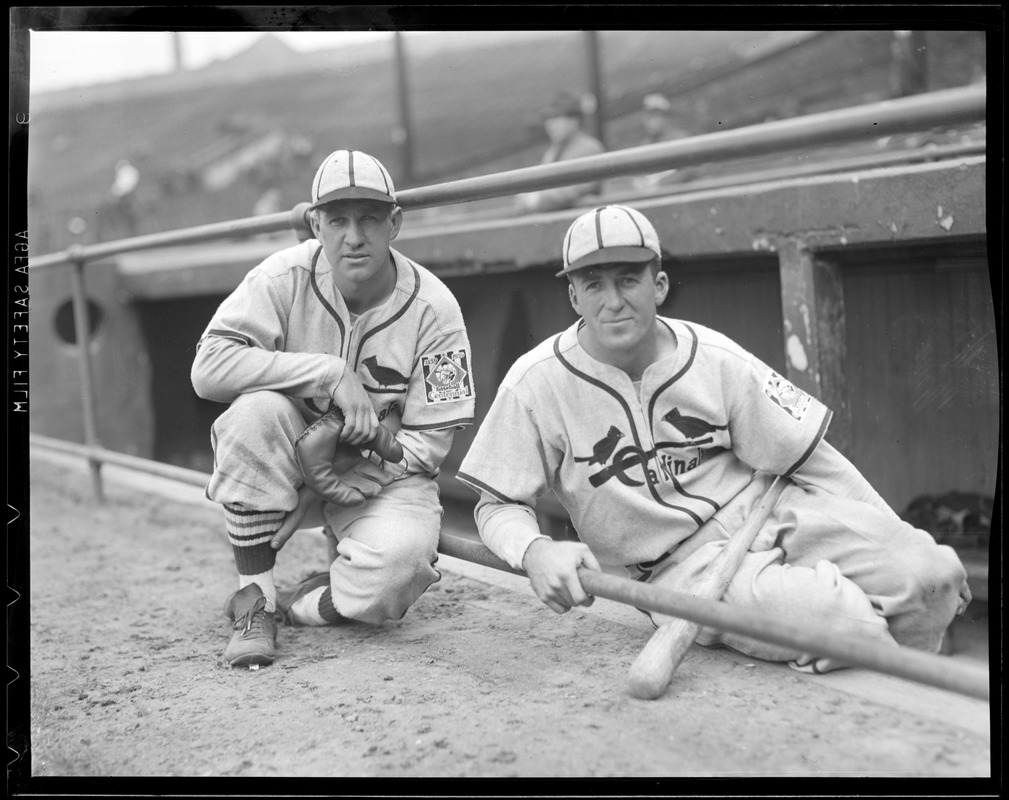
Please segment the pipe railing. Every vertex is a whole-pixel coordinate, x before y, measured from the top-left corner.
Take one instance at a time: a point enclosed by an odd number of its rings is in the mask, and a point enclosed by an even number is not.
[[[942,91],[724,131],[656,144],[631,148],[573,160],[449,182],[403,191],[400,199],[404,208],[421,208],[483,199],[624,175],[644,174],[721,160],[762,155],[805,147],[897,134],[937,125],[976,122],[985,118],[986,92],[984,86]]]
[[[396,199],[405,210],[474,201],[625,175],[644,174],[722,160],[781,152],[803,147],[879,137],[936,126],[977,122],[985,119],[987,89],[982,85],[924,94],[639,147],[571,160],[399,191]],[[124,253],[285,231],[309,232],[307,217],[309,202],[298,203],[291,211],[140,236],[91,245],[73,245],[65,251],[29,258],[29,272],[54,267],[72,267],[72,302],[79,353],[81,389],[86,445],[96,496],[102,501],[100,466],[111,451],[101,448],[96,415],[97,404],[89,342],[90,323],[83,269],[90,263]],[[133,468],[145,469],[139,462]]]
[[[398,191],[396,200],[404,210],[417,209],[475,201],[613,177],[657,172],[709,162],[781,152],[809,146],[880,137],[945,124],[973,123],[985,119],[986,89],[982,86],[940,91],[682,139],[610,152],[604,154]],[[94,245],[75,246],[62,253],[49,254],[32,259],[29,267],[36,269],[98,259],[129,252],[294,229],[308,230],[306,214],[309,203],[300,203],[287,212],[128,238]]]
[[[189,485],[205,488],[211,475],[200,471],[159,462],[91,445],[83,445],[37,434],[29,434],[29,443],[34,446],[66,455],[83,458],[89,461],[97,461]]]

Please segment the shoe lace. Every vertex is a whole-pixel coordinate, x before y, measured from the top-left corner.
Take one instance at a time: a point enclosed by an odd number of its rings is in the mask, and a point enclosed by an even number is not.
[[[234,626],[235,629],[241,629],[243,637],[256,636],[264,633],[263,627],[266,613],[265,610],[266,601],[265,597],[260,597],[250,609],[243,616],[236,619]]]

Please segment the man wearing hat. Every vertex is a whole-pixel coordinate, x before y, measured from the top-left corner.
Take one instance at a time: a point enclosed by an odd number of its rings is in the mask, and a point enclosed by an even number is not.
[[[525,571],[537,596],[558,614],[592,601],[578,580],[577,568],[623,567],[636,579],[688,592],[763,494],[773,474],[790,479],[723,599],[774,615],[789,614],[817,627],[937,652],[946,627],[970,600],[965,571],[953,550],[899,519],[850,462],[823,439],[832,412],[728,338],[702,325],[657,315],[670,287],[661,265],[662,252],[654,226],[636,209],[615,205],[595,209],[577,218],[564,237],[562,255],[570,302],[582,319],[518,359],[508,372],[457,475],[481,496],[474,515],[484,543],[513,567]],[[704,645],[727,645],[754,657],[787,662],[803,671],[826,671],[840,666],[826,658],[704,628],[697,641]],[[569,514],[580,541],[554,541],[540,533],[534,511],[538,497],[552,490]]]
[[[606,151],[604,145],[582,129],[582,110],[579,98],[572,93],[561,93],[553,102],[545,113],[544,123],[550,144],[540,163],[546,164],[599,154]],[[571,186],[565,186],[523,194],[516,195],[516,209],[523,213],[542,212],[572,207],[585,196],[600,193],[602,183],[592,182]]]
[[[671,101],[662,93],[650,93],[644,97],[642,105],[642,137],[638,145],[649,145],[684,138],[689,134],[677,125],[673,118]],[[645,190],[653,188],[675,173],[675,168],[658,173],[638,176],[633,180],[634,189]]]
[[[376,158],[357,150],[336,150],[321,163],[311,186],[310,224],[315,237],[274,254],[258,265],[220,306],[199,341],[191,378],[198,396],[230,405],[213,424],[214,471],[205,494],[222,505],[239,578],[238,589],[224,607],[234,629],[223,658],[233,666],[270,664],[276,657],[277,607],[295,624],[328,625],[351,619],[377,624],[400,616],[441,574],[435,569],[441,510],[435,479],[457,429],[474,421],[474,396],[469,342],[458,302],[440,279],[390,246],[403,223],[390,174]],[[345,419],[337,450],[345,503],[324,503],[306,487],[298,455],[300,439],[329,429],[318,422],[335,406]],[[330,567],[279,596],[272,575],[277,552],[296,527],[325,525],[331,540]],[[365,457],[362,451],[383,425],[393,434],[405,453],[399,464]]]
[[[643,135],[641,144],[653,144],[685,137],[687,133],[675,123],[672,113],[673,109],[671,101],[664,95],[660,93],[650,93],[644,97],[642,105],[642,121]]]

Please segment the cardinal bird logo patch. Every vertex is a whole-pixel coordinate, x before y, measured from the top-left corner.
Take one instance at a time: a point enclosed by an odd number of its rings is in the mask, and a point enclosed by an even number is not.
[[[376,356],[370,356],[363,359],[363,363],[372,377],[381,387],[406,384],[408,381],[408,377],[401,374],[395,369],[379,364]]]
[[[575,456],[573,461],[591,464],[605,464],[612,454],[618,442],[624,435],[617,427],[611,426],[605,436],[594,444],[592,454],[588,456]]]
[[[764,393],[770,400],[784,410],[794,419],[801,422],[806,415],[812,400],[811,396],[799,389],[790,382],[772,371],[764,387]]]
[[[727,430],[729,426],[711,423],[700,418],[682,414],[678,408],[674,407],[661,418],[670,424],[678,430],[690,441],[711,434],[716,431]]]
[[[422,356],[421,361],[426,388],[426,401],[428,405],[456,401],[473,397],[472,381],[469,370],[467,354],[463,349],[436,354]]]

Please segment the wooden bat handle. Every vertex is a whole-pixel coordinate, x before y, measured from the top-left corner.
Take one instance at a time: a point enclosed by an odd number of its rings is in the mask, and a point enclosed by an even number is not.
[[[630,694],[639,699],[655,699],[664,692],[689,648],[694,642],[702,626],[686,619],[676,619],[659,626],[629,669],[628,686]],[[702,599],[719,600],[723,595],[758,533],[766,521],[787,482],[777,475],[742,525],[730,538],[723,551],[707,569],[699,584],[691,594]]]

